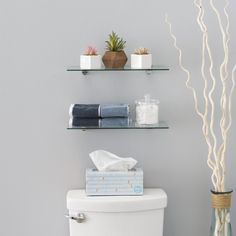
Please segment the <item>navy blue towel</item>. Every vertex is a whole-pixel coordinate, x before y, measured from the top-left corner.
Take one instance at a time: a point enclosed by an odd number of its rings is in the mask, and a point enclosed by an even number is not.
[[[99,104],[72,104],[70,107],[69,111],[70,117],[88,118],[98,118],[100,115],[99,108]]]
[[[70,117],[69,126],[72,127],[79,127],[77,128],[84,127],[91,127],[98,128],[99,126],[99,119],[95,118],[86,118],[72,117],[71,119]]]

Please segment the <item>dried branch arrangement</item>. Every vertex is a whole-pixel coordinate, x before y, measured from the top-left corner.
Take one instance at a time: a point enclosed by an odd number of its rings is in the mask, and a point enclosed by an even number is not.
[[[215,192],[225,192],[225,177],[226,173],[225,160],[225,156],[227,145],[228,135],[232,122],[232,114],[231,110],[232,104],[232,97],[235,86],[235,81],[234,74],[236,70],[236,64],[231,71],[229,64],[229,44],[230,40],[229,27],[229,16],[227,11],[229,4],[228,0],[225,1],[225,5],[222,13],[216,6],[212,0],[209,0],[210,5],[210,9],[212,9],[216,16],[222,39],[223,53],[224,51],[223,59],[219,69],[219,74],[215,74],[215,60],[212,54],[212,46],[210,45],[208,27],[205,21],[205,7],[202,0],[195,0],[194,4],[198,11],[197,20],[202,36],[201,69],[201,73],[204,85],[203,93],[204,101],[204,107],[202,110],[199,105],[199,95],[196,90],[191,84],[192,75],[188,69],[184,66],[182,58],[182,51],[177,44],[177,40],[172,30],[172,26],[166,14],[165,20],[169,27],[169,31],[172,38],[174,46],[178,52],[179,56],[179,66],[187,74],[186,87],[191,90],[193,95],[195,105],[195,109],[202,121],[202,131],[208,147],[208,154],[207,163],[212,171],[212,177],[211,177]],[[220,83],[221,89],[221,96],[219,100],[216,100],[213,95],[220,79]],[[216,123],[216,107],[220,107],[221,117],[219,124]],[[216,128],[220,130],[221,137],[217,136]],[[209,64],[205,62],[209,60]]]

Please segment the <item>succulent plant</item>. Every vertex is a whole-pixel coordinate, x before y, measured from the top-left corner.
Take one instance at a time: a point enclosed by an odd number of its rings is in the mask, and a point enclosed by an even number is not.
[[[84,52],[84,55],[90,56],[94,56],[97,55],[97,51],[96,48],[89,46],[89,48],[88,46]]]
[[[136,51],[134,53],[138,55],[144,55],[149,54],[149,50],[146,48],[141,47],[134,50]]]
[[[117,52],[122,51],[125,47],[126,41],[125,41],[121,38],[113,31],[112,32],[109,36],[108,40],[106,42],[106,48],[108,51],[112,51]]]

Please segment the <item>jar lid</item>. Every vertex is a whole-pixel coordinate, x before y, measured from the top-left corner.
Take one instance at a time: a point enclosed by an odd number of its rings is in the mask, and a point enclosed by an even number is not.
[[[151,99],[150,94],[146,94],[145,96],[144,94],[144,99],[140,99],[135,101],[135,103],[141,105],[156,104],[156,105],[160,103],[160,101],[156,99]]]

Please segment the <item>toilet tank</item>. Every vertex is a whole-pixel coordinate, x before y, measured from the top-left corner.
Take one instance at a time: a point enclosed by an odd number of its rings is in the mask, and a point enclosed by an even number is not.
[[[67,207],[69,212],[68,219],[69,217],[70,236],[138,236],[163,236],[164,209],[167,205],[167,194],[161,189],[144,189],[144,196],[109,196],[87,197],[84,190],[72,190],[67,193]]]

